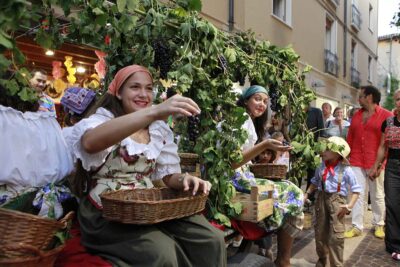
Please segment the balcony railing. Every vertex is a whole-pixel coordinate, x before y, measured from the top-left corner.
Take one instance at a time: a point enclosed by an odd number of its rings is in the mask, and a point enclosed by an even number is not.
[[[337,6],[339,6],[340,2],[340,0],[330,0],[331,2]]]
[[[361,30],[361,22],[362,24],[361,14],[357,7],[353,4],[352,5],[352,9],[351,24],[357,31]]]
[[[325,72],[329,73],[335,76],[338,76],[338,72],[339,68],[338,59],[337,55],[329,50],[325,49]]]
[[[356,68],[352,67],[351,68],[351,85],[356,88],[359,88],[361,82],[360,73]]]

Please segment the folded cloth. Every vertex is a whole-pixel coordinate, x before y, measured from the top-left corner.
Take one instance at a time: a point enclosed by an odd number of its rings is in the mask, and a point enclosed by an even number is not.
[[[244,239],[249,240],[257,240],[262,238],[266,236],[268,233],[264,228],[262,228],[255,223],[247,221],[243,221],[239,220],[231,219],[231,223],[232,227],[242,235]]]
[[[71,112],[69,113],[81,115],[85,111],[95,98],[96,94],[94,91],[89,89],[77,87],[72,87],[67,89],[61,99],[61,103],[64,107],[66,112]]]

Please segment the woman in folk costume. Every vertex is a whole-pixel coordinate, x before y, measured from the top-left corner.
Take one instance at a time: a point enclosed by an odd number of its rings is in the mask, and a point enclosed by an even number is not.
[[[163,120],[173,113],[188,116],[200,113],[200,109],[191,99],[177,95],[158,105],[153,105],[153,81],[150,73],[144,66],[132,65],[119,70],[110,85],[108,92],[99,102],[96,112],[73,126],[69,140],[74,154],[79,159],[75,186],[80,184],[75,191],[83,192],[86,187],[86,195],[81,198],[78,216],[82,234],[82,243],[90,252],[101,256],[118,266],[226,266],[226,252],[224,240],[221,232],[213,228],[201,214],[151,225],[142,225],[124,224],[108,221],[102,217],[102,204],[99,195],[105,191],[136,188],[153,188],[153,182],[162,180],[166,186],[178,190],[190,190],[194,194],[199,190],[207,194],[210,189],[210,183],[193,176],[181,173],[177,151],[172,132]],[[90,181],[86,181],[82,177],[87,177]]]

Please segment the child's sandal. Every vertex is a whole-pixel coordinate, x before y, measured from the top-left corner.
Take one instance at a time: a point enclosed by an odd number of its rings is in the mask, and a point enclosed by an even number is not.
[[[392,255],[391,255],[394,260],[400,261],[400,253],[394,252],[393,251]]]

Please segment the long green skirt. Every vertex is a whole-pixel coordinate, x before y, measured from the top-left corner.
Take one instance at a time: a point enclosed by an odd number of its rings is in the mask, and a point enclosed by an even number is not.
[[[227,257],[223,233],[219,230],[215,228],[201,215],[195,215],[177,220],[173,220],[152,225],[140,225],[124,224],[108,221],[102,217],[102,212],[96,208],[86,198],[81,200],[78,216],[82,234],[82,244],[92,253],[100,256],[108,260],[115,266],[183,266],[187,267],[194,266],[226,266]]]

